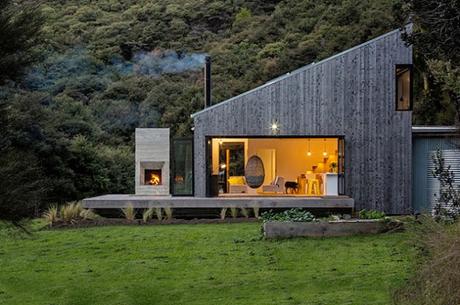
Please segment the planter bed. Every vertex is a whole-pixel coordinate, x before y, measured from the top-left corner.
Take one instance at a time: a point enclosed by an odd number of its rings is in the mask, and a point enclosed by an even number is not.
[[[315,222],[285,222],[271,221],[264,223],[263,228],[265,238],[269,239],[278,238],[305,237],[323,237],[346,236],[360,234],[375,234],[402,229],[402,222],[391,220],[367,220],[355,219],[353,220],[325,221]]]

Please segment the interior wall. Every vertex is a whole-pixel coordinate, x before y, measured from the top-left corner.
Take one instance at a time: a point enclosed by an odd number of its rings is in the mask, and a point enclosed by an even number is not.
[[[311,156],[307,156],[308,148],[308,140],[303,138],[283,138],[248,138],[248,157],[259,154],[261,150],[268,149],[276,149],[276,175],[281,176],[290,181],[295,181],[299,175],[304,174],[308,171],[313,171],[313,166],[323,165],[323,169],[318,168],[316,172],[325,172],[329,171],[329,159],[336,159],[338,147],[338,140],[331,138],[314,138],[310,139],[310,148]],[[325,150],[327,153],[327,158],[324,158],[323,153]]]
[[[320,173],[329,171],[329,166],[331,162],[337,162],[338,142],[338,138],[212,138],[212,174],[219,174],[219,151],[220,143],[239,142],[243,142],[245,149],[245,165],[250,156],[258,155],[263,161],[266,172],[266,178],[264,181],[264,185],[270,184],[277,176],[282,176],[287,181],[296,181],[297,177],[310,171]],[[322,152],[328,152],[325,158]],[[308,151],[310,151],[311,155],[307,155]],[[315,170],[314,166],[318,167]]]
[[[257,154],[261,159],[263,163],[265,174],[264,181],[263,185],[267,185],[269,184],[275,179],[276,175],[276,149],[272,148],[268,148],[270,149],[259,149],[257,150]]]

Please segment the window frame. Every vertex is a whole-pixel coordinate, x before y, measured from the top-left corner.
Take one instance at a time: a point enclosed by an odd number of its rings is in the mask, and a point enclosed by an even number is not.
[[[394,71],[395,81],[395,96],[394,94],[395,102],[395,110],[398,111],[412,111],[413,109],[413,85],[414,81],[413,70],[413,64],[396,64],[395,67]],[[399,97],[398,92],[398,72],[397,74],[398,69],[408,69],[409,75],[409,107],[407,108],[399,108],[398,101]]]
[[[195,193],[195,164],[194,160],[195,156],[195,152],[194,137],[193,136],[189,137],[179,137],[175,138],[171,137],[170,140],[170,182],[169,180],[170,194],[174,197],[193,197]],[[191,147],[192,160],[191,165],[192,174],[192,178],[191,185],[192,183],[191,192],[187,193],[177,193],[176,191],[174,177],[176,173],[176,169],[177,165],[175,155],[177,149],[176,144],[178,143],[190,143]]]

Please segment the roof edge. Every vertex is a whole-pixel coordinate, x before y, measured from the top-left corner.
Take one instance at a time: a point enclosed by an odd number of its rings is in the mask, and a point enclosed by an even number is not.
[[[412,133],[415,134],[454,134],[460,132],[460,128],[456,126],[450,126],[430,125],[416,125],[412,126]]]

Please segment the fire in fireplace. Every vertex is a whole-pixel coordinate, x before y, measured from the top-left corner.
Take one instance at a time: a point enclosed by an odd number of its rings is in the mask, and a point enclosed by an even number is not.
[[[161,169],[151,170],[153,169],[145,169],[144,176],[144,185],[160,185],[162,184],[161,173]]]

